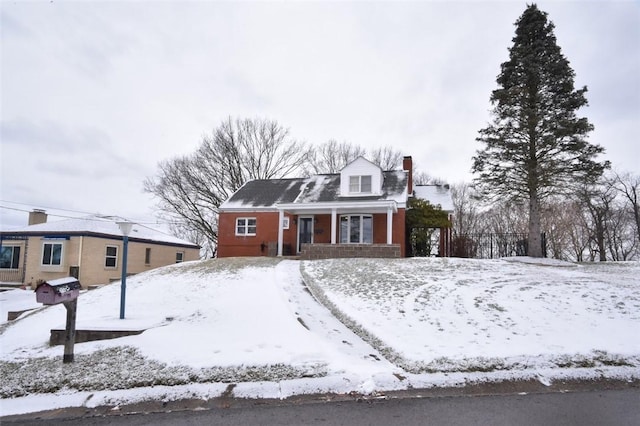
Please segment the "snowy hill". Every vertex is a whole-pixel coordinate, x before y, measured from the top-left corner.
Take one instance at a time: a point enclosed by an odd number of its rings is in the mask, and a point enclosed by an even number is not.
[[[307,262],[266,258],[231,258],[178,264],[128,278],[126,319],[119,321],[119,283],[81,294],[78,303],[77,329],[147,329],[142,335],[75,344],[75,363],[62,365],[62,346],[48,347],[49,329],[64,328],[65,310],[62,306],[39,308],[0,328],[1,373],[0,406],[3,415],[66,406],[93,406],[156,399],[220,396],[233,383],[233,395],[243,397],[283,397],[303,393],[330,392],[363,392],[462,384],[477,381],[536,378],[546,383],[557,378],[586,377],[640,378],[640,299],[640,263],[579,265],[551,262],[540,263],[526,258],[517,260],[409,259],[341,259]],[[29,296],[21,289],[0,294],[3,313],[16,299],[23,308]]]

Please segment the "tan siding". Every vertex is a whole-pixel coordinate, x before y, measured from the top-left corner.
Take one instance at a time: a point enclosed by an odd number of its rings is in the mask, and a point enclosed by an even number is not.
[[[41,266],[42,246],[44,241],[42,237],[29,237],[25,280],[25,284],[35,287],[39,280],[47,281],[52,279],[64,277],[70,275],[70,266],[80,266],[79,280],[84,288],[91,285],[106,284],[114,280],[120,280],[122,272],[123,241],[119,239],[100,238],[87,236],[81,237],[73,236],[70,240],[64,241],[63,258],[63,264],[55,271],[48,271]],[[144,272],[158,267],[176,263],[176,252],[184,252],[184,261],[199,260],[199,249],[193,248],[176,247],[144,242],[129,241],[127,269],[128,274],[134,274]],[[106,246],[114,246],[118,248],[117,267],[105,267]],[[145,248],[151,248],[150,264],[145,264]],[[80,247],[83,255],[79,257]]]

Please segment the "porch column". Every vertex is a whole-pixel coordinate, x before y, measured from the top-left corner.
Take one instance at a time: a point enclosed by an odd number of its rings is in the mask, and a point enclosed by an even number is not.
[[[278,226],[278,233],[277,252],[277,256],[281,257],[283,254],[283,227],[284,211],[280,208],[278,212],[279,213]]]
[[[392,230],[393,222],[393,210],[390,206],[387,211],[387,244],[392,244],[392,238],[393,234]]]
[[[337,212],[336,208],[333,208],[331,212],[331,244],[334,245],[336,244],[336,232],[337,216]]]

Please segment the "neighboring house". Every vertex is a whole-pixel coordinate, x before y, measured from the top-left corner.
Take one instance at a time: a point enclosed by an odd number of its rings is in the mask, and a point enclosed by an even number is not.
[[[413,195],[417,198],[429,201],[431,205],[438,206],[447,213],[449,220],[453,221],[454,206],[449,185],[415,185]],[[449,257],[453,254],[452,241],[452,228],[440,228],[434,234],[434,238],[438,241],[433,241],[433,247],[438,251],[430,254],[445,257]]]
[[[40,281],[45,281],[68,276],[75,276],[85,288],[91,285],[105,284],[121,278],[123,235],[115,221],[123,219],[94,216],[48,222],[45,211],[37,210],[29,214],[29,226],[18,229],[0,231],[0,283],[20,283],[33,287]],[[138,224],[134,224],[129,236],[127,263],[127,274],[135,274],[169,264],[199,259],[200,246]]]
[[[384,171],[378,166],[360,156],[336,174],[322,174],[305,178],[285,179],[253,180],[246,183],[219,207],[218,240],[218,257],[296,255],[304,259],[343,257],[403,257],[406,251],[405,214],[408,196],[412,193],[412,157],[404,157],[402,171]]]

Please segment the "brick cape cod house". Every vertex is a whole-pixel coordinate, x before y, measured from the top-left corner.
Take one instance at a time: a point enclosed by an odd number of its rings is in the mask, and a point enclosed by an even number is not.
[[[377,165],[360,156],[336,174],[322,174],[304,178],[256,180],[247,182],[219,207],[218,240],[217,257],[298,255],[304,259],[343,257],[403,257],[406,253],[405,217],[408,197],[414,195],[412,179],[412,157],[404,157],[402,170],[384,171]],[[440,254],[446,256],[449,252],[450,231],[440,232]],[[446,199],[445,193],[439,199]],[[430,191],[419,191],[424,194]]]

